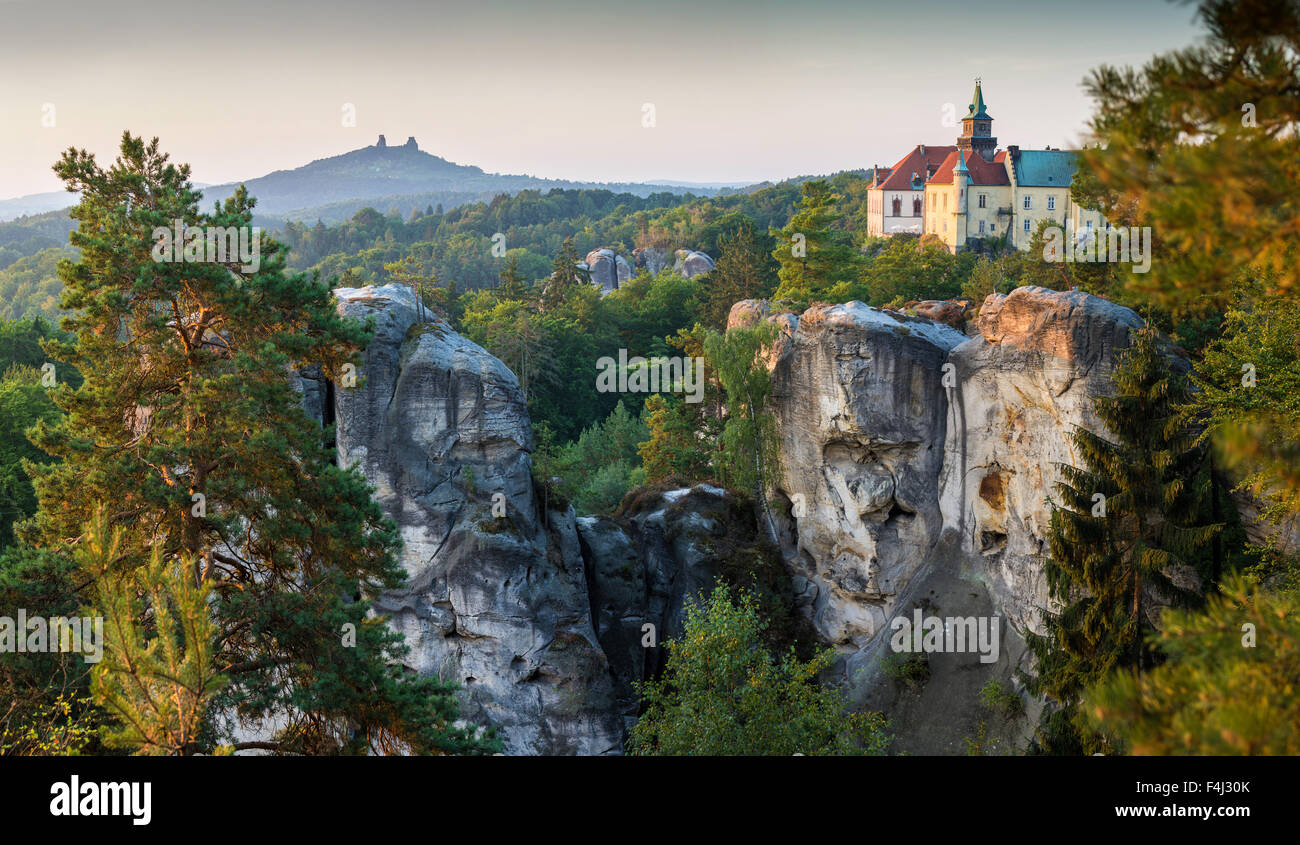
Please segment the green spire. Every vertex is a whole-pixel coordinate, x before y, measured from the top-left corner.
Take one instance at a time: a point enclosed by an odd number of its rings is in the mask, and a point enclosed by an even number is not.
[[[980,78],[975,79],[976,84],[972,102],[969,107],[969,112],[968,117],[978,119],[992,119],[987,112],[983,98]]]

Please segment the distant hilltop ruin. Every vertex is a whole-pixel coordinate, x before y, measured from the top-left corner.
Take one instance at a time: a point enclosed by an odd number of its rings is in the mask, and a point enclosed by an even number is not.
[[[418,145],[414,136],[408,136],[407,140],[401,149],[419,150]],[[388,145],[384,134],[380,134],[375,147],[381,149],[386,149]]]

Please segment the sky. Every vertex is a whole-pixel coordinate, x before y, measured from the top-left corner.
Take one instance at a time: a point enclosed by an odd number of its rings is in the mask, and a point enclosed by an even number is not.
[[[374,143],[381,132],[392,145],[414,135],[423,150],[490,171],[589,181],[751,182],[893,164],[917,143],[952,144],[957,132],[943,117],[964,114],[979,75],[1000,147],[1078,146],[1092,108],[1081,82],[1099,64],[1140,65],[1154,54],[1189,45],[1203,36],[1191,6],[1159,0],[1039,0],[1028,2],[925,0],[749,0],[511,0],[369,0],[293,2],[258,0],[0,0],[0,199],[62,188],[49,166],[71,145],[110,160],[123,130],[159,139],[174,160],[190,163],[197,182],[216,183],[248,179]],[[344,125],[349,105],[356,125]]]

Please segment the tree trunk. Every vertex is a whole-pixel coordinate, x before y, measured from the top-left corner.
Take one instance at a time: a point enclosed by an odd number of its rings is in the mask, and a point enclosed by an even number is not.
[[[1215,469],[1213,450],[1211,449],[1208,456],[1209,464],[1212,516],[1213,522],[1217,524],[1221,522],[1219,491],[1218,481]],[[1222,532],[1217,530],[1214,537],[1213,547],[1212,584],[1217,585],[1220,581],[1222,570]]]
[[[761,433],[753,403],[748,402],[748,412],[754,436],[754,455],[756,476],[755,489],[757,516],[765,529],[769,541],[775,546],[779,545],[774,522],[767,501],[765,491],[765,474],[762,460],[763,446]]]

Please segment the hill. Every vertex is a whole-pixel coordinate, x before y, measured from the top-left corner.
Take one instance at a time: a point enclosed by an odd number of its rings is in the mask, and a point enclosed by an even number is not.
[[[513,194],[525,189],[602,189],[644,197],[657,192],[685,193],[687,188],[676,184],[602,183],[547,179],[533,176],[488,173],[476,166],[458,164],[419,149],[414,137],[399,146],[389,146],[381,135],[377,144],[319,160],[291,170],[281,170],[242,183],[258,201],[257,210],[261,216],[287,221],[338,223],[348,219],[365,206],[384,211],[395,209],[405,215],[413,210],[440,205],[447,209],[470,202],[487,201],[502,193]],[[204,204],[230,196],[240,183],[213,186],[205,190]],[[715,195],[724,189],[707,187],[690,189],[695,195]]]
[[[230,197],[241,183],[257,200],[257,224],[273,229],[289,221],[342,223],[367,206],[385,212],[396,210],[405,216],[412,211],[441,206],[446,210],[469,203],[488,202],[500,194],[515,194],[522,190],[579,189],[601,189],[643,198],[658,193],[713,196],[734,191],[738,188],[717,183],[697,185],[683,182],[645,183],[605,183],[541,178],[536,176],[489,173],[476,166],[458,164],[419,149],[414,137],[399,146],[389,146],[382,134],[374,145],[314,161],[297,168],[281,170],[247,180],[203,187],[203,207]],[[28,238],[30,221],[13,228],[9,223],[40,216],[39,226],[47,230],[51,218],[67,219],[61,212],[76,202],[76,197],[66,192],[51,192],[0,200],[0,227],[10,230],[8,235],[0,235],[0,243]]]

